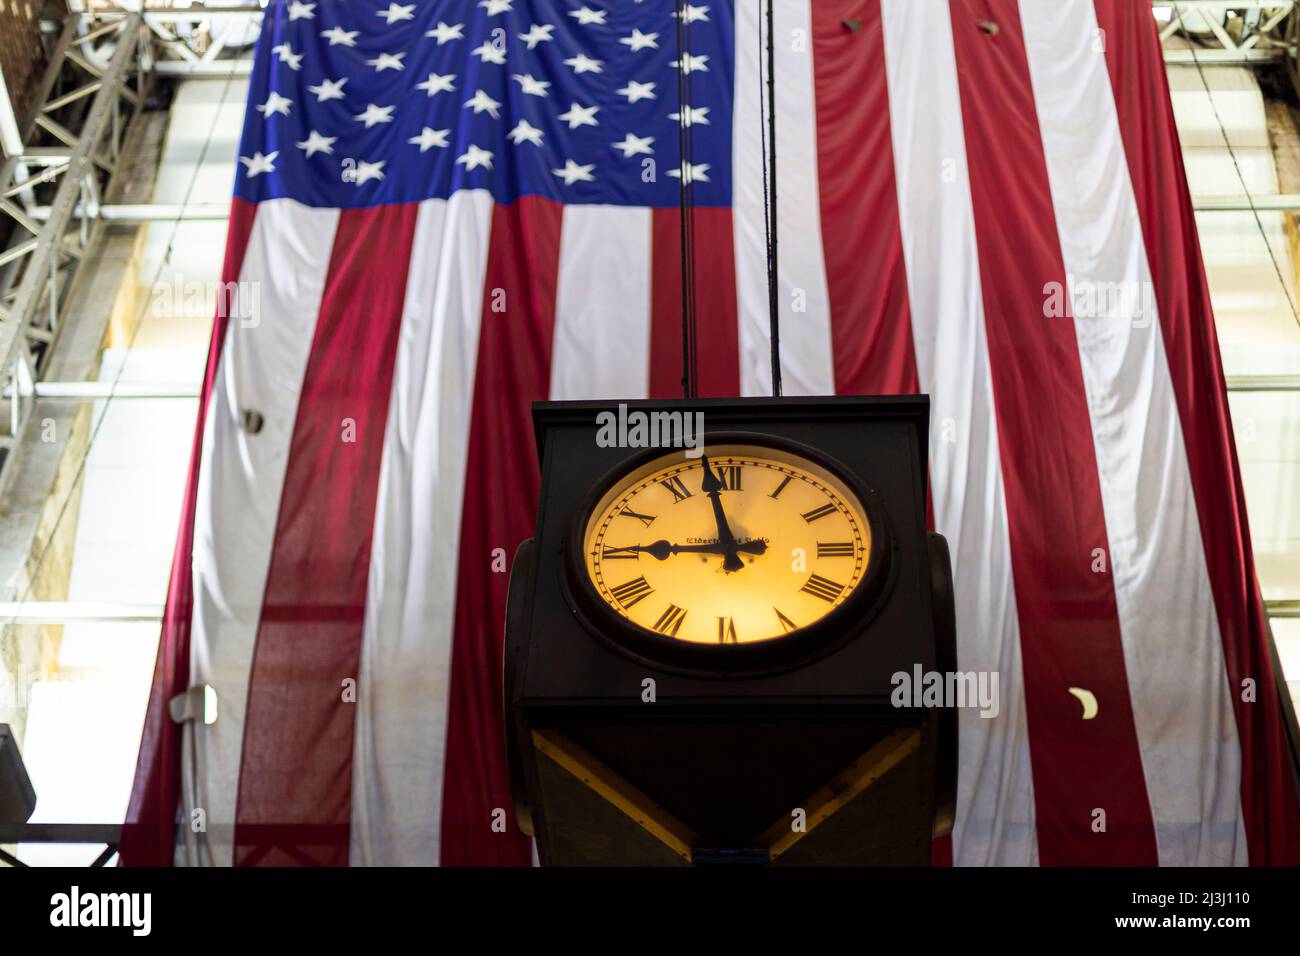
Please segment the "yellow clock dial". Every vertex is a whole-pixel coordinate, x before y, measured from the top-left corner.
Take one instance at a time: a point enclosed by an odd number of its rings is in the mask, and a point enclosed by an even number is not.
[[[588,516],[583,541],[586,571],[598,595],[611,609],[644,629],[680,641],[713,644],[739,644],[768,640],[799,632],[841,605],[865,579],[871,552],[871,527],[861,501],[835,474],[811,460],[775,447],[733,444],[707,447],[702,458],[689,458],[681,451],[659,457],[616,481]]]

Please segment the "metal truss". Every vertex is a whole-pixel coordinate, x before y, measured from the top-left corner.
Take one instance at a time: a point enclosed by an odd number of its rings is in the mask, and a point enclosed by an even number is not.
[[[0,171],[0,215],[8,220],[9,244],[0,250],[0,377],[9,391],[7,428],[0,427],[0,488],[4,487],[35,405],[34,390],[59,334],[66,300],[79,266],[99,236],[99,223],[85,214],[74,224],[74,212],[96,209],[113,182],[129,123],[144,101],[147,78],[142,67],[145,34],[141,14],[135,13],[79,31],[79,18],[69,17],[56,41],[31,114],[20,123],[22,150],[6,156]],[[83,52],[95,43],[109,52],[101,66]],[[34,216],[38,196],[50,195],[43,221]]]
[[[67,388],[46,388],[41,378],[58,338],[66,304],[78,266],[90,255],[106,223],[136,224],[180,220],[225,220],[226,205],[105,204],[118,172],[126,133],[156,77],[231,77],[251,72],[251,46],[261,22],[262,8],[257,2],[208,7],[200,3],[176,9],[168,2],[71,0],[28,115],[19,117],[11,107],[9,91],[0,88],[0,146],[5,154],[0,170],[0,243],[0,294],[0,492],[7,488],[38,398],[73,398]]]
[[[1289,63],[1294,69],[1297,21],[1295,0],[1153,0],[1153,11],[1162,24],[1159,37],[1166,46],[1165,57],[1166,63],[1234,64]],[[1190,45],[1175,45],[1168,42],[1176,37],[1190,37],[1185,42]]]

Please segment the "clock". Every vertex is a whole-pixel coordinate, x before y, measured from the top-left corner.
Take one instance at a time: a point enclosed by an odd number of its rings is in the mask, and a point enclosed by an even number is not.
[[[505,622],[502,716],[515,822],[535,838],[542,865],[673,865],[749,863],[776,865],[925,865],[932,837],[951,827],[956,776],[956,710],[895,704],[898,675],[956,670],[950,565],[944,540],[926,528],[928,400],[921,396],[553,402],[532,406],[541,477],[534,537],[520,543],[510,570]],[[681,422],[680,432],[630,427],[636,421]],[[791,829],[796,809],[809,825]],[[629,426],[608,430],[610,417]]]
[[[862,603],[877,595],[886,572],[888,538],[872,492],[827,455],[797,443],[754,434],[734,433],[711,438],[699,452],[656,452],[617,468],[598,482],[570,537],[572,581],[594,629],[628,652],[672,663],[733,672],[729,664],[752,666],[804,657],[822,647],[837,618],[862,614]]]

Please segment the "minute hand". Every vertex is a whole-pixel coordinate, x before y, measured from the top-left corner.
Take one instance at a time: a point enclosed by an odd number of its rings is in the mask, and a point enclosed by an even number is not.
[[[710,499],[718,530],[718,538],[724,549],[724,556],[723,570],[729,572],[743,570],[744,564],[738,555],[735,538],[729,526],[722,506],[720,493],[722,484],[713,471],[706,455],[702,456],[703,477],[701,489]]]

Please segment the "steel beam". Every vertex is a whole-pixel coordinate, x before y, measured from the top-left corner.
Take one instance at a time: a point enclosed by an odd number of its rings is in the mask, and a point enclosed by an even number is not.
[[[88,211],[79,205],[73,212],[74,218],[89,217],[122,224],[142,224],[155,222],[194,221],[226,221],[229,215],[230,204],[120,204],[111,203],[95,206]],[[32,209],[29,214],[35,220],[46,220],[50,214],[50,207],[43,206]]]
[[[1199,64],[1205,66],[1216,65],[1258,65],[1282,62],[1287,54],[1285,50],[1274,48],[1249,48],[1245,49],[1212,49],[1193,51],[1189,49],[1164,50],[1164,63],[1171,65],[1188,65]]]
[[[1264,602],[1267,615],[1272,618],[1283,619],[1300,619],[1300,600],[1273,600]]]
[[[134,399],[149,400],[178,399],[198,399],[201,391],[197,385],[174,384],[118,383],[109,381],[59,382],[37,381],[30,386],[31,397],[42,400],[65,400],[69,401]],[[14,393],[11,386],[3,391],[4,398],[11,398]]]
[[[236,59],[205,61],[179,60],[155,60],[151,71],[158,76],[191,79],[223,79],[233,76],[251,76],[253,61],[249,59]]]
[[[1227,391],[1232,392],[1287,392],[1300,391],[1300,375],[1228,375],[1226,379]]]
[[[1193,198],[1194,209],[1198,212],[1237,211],[1300,211],[1300,194],[1274,194],[1253,196],[1236,195],[1228,196],[1202,196]]]
[[[2,70],[0,70],[0,148],[6,157],[14,157],[21,154],[23,147],[23,141],[11,94],[8,89]]]
[[[119,623],[159,622],[162,618],[163,605],[75,601],[14,601],[0,603],[0,625],[46,624]]]

